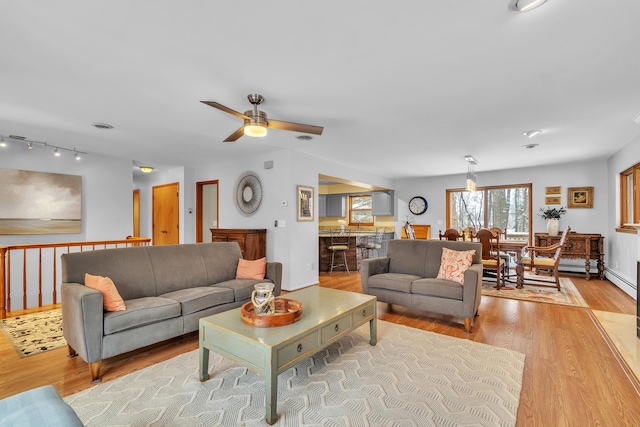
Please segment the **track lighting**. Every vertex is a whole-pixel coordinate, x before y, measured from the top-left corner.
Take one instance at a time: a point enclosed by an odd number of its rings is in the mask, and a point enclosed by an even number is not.
[[[80,151],[75,148],[68,148],[60,146],[53,145],[45,142],[30,140],[23,136],[13,135],[0,135],[0,147],[4,147],[12,140],[20,142],[26,144],[28,150],[33,150],[35,146],[49,147],[53,148],[53,152],[55,156],[61,156],[61,151],[67,151],[73,153],[76,160],[81,160],[81,155],[85,155],[88,153]]]

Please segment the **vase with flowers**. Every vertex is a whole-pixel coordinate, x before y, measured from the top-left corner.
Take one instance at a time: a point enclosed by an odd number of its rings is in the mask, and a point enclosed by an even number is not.
[[[344,219],[341,219],[337,221],[340,226],[340,230],[343,232],[345,231],[345,227],[347,223],[346,222]]]
[[[540,208],[540,215],[543,219],[547,220],[547,231],[550,236],[557,236],[559,233],[559,221],[562,215],[566,214],[566,207],[554,208],[546,207],[548,208]]]

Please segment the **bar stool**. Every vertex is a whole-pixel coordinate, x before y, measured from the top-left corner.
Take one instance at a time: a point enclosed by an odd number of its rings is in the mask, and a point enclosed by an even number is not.
[[[386,229],[384,227],[380,227],[376,229],[376,234],[368,239],[367,243],[363,245],[363,256],[365,250],[367,253],[367,259],[371,251],[376,251],[376,257],[379,257],[379,251],[382,247],[385,242],[385,233]]]
[[[336,230],[330,229],[330,240],[331,244],[327,248],[332,251],[330,268],[330,275],[332,275],[332,272],[335,267],[345,267],[347,273],[350,275],[346,254],[349,249],[350,234],[350,230]],[[342,253],[343,263],[336,264],[335,259],[336,253]]]

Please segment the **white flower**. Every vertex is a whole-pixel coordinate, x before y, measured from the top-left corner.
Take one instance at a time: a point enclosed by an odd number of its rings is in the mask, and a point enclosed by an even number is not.
[[[341,219],[337,221],[339,225],[344,226],[346,225],[346,221],[342,219]]]

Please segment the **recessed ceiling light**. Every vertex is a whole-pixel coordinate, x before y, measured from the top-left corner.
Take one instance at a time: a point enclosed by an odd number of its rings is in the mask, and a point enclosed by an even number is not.
[[[149,166],[140,166],[139,169],[144,173],[151,173],[154,169],[153,167]]]
[[[304,141],[308,141],[314,138],[310,137],[312,136],[306,135],[300,135],[296,137],[299,140]]]
[[[529,138],[532,138],[542,133],[542,131],[540,130],[531,130],[526,132],[522,133]]]
[[[536,148],[539,144],[527,144],[522,146],[524,147],[522,148],[528,149],[532,149]]]
[[[540,6],[546,2],[546,0],[511,0],[509,7],[512,11],[523,12],[529,11],[536,8]]]
[[[104,123],[94,123],[91,125],[95,127],[98,129],[104,129],[102,130],[112,129],[113,127],[114,126]]]

